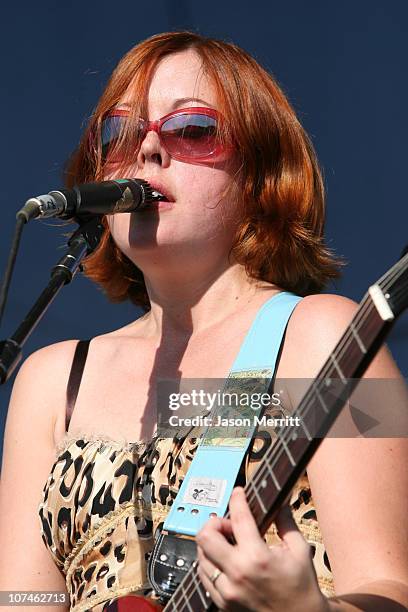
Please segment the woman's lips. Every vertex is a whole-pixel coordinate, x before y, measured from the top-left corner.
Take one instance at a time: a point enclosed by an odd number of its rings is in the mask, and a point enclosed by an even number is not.
[[[163,199],[164,200],[157,200],[142,208],[137,212],[142,213],[146,213],[154,211],[163,210],[167,210],[173,208],[175,202],[171,202]]]
[[[160,202],[174,202],[175,200],[174,198],[167,188],[167,187],[153,180],[148,180],[150,179],[146,178],[147,181],[153,190],[158,192],[163,196],[164,196],[163,200],[160,200]]]

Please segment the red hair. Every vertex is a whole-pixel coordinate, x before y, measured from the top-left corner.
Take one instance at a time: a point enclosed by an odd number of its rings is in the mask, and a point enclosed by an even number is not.
[[[232,134],[241,158],[240,180],[242,191],[242,204],[239,208],[240,223],[231,252],[233,259],[243,265],[251,277],[273,283],[284,289],[302,295],[322,291],[329,279],[338,277],[340,263],[324,245],[323,236],[325,214],[323,181],[313,147],[284,94],[273,78],[247,53],[235,45],[183,31],[156,35],[138,44],[123,57],[114,72],[92,116],[79,146],[69,162],[66,175],[68,185],[102,179],[102,159],[99,133],[102,120],[120,100],[131,84],[135,102],[123,139],[131,128],[131,119],[145,111],[149,82],[159,61],[167,55],[191,49],[201,58],[204,71],[215,87],[219,111],[225,119],[220,136],[228,139]],[[135,304],[150,308],[142,272],[116,247],[105,221],[106,230],[99,246],[83,263],[86,275],[101,285],[112,301],[132,300]]]

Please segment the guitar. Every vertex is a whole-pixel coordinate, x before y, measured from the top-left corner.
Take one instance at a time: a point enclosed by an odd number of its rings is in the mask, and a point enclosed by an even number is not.
[[[350,396],[398,317],[408,307],[408,248],[403,257],[368,290],[346,330],[294,412],[293,417],[298,417],[299,426],[278,432],[275,444],[270,447],[252,478],[245,487],[247,500],[261,535],[265,533],[294,486]],[[164,612],[200,612],[216,608],[199,580],[196,560],[187,572],[164,608]],[[106,610],[154,612],[161,609],[155,602],[132,596],[125,596],[112,603]]]

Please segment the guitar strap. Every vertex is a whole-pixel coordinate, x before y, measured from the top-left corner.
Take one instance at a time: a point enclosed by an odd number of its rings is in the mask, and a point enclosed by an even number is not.
[[[302,298],[288,292],[281,292],[269,298],[259,310],[246,336],[222,390],[222,399],[233,393],[240,400],[232,407],[221,400],[211,412],[211,423],[204,432],[191,464],[164,523],[163,530],[156,543],[149,561],[149,578],[155,591],[164,598],[171,596],[196,555],[195,543],[190,536],[195,536],[210,516],[224,516],[240,466],[256,429],[256,419],[267,405],[259,401],[254,405],[251,400],[254,396],[267,398],[275,374],[276,362],[288,320],[295,306]],[[226,426],[224,419],[233,414],[233,424]],[[248,400],[242,405],[243,396]]]

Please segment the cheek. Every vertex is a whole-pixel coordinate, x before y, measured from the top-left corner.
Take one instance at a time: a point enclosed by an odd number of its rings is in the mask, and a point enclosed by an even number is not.
[[[136,247],[142,248],[167,244],[179,244],[187,240],[191,242],[193,235],[198,242],[223,236],[222,241],[227,237],[231,238],[237,226],[239,201],[239,190],[236,179],[223,168],[190,165],[175,161],[176,171],[168,175],[168,184],[173,188],[176,195],[176,203],[173,210],[158,216],[154,214],[142,217],[125,213],[107,216],[107,222],[114,241],[119,248],[127,255]]]
[[[111,215],[107,215],[107,221],[110,232],[114,241],[121,250],[125,251],[127,246],[129,242],[129,233],[130,221],[131,213],[120,213],[122,214]]]
[[[236,206],[238,191],[234,177],[224,169],[205,167],[198,167],[198,171],[185,175],[181,180],[179,184],[179,192],[182,196],[183,205],[187,208],[193,216],[210,217],[222,212],[225,215],[229,216],[231,212]]]

